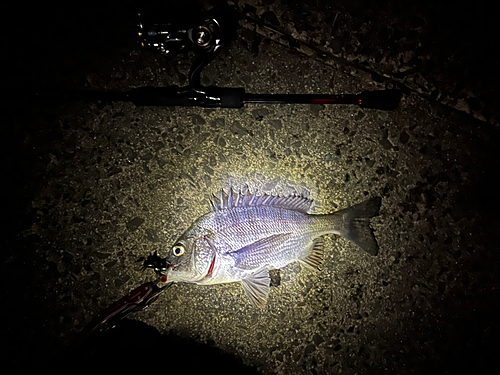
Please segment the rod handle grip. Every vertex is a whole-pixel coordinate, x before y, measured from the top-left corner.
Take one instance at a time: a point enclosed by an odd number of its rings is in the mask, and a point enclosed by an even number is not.
[[[402,94],[401,90],[397,89],[389,89],[391,90],[371,91],[365,91],[358,95],[357,98],[360,106],[364,108],[369,108],[381,110],[393,110],[399,107],[400,102]]]
[[[215,108],[239,108],[243,107],[243,100],[245,92],[243,88],[221,88],[213,86],[206,87],[202,87],[195,89],[188,87],[181,88],[176,86],[157,88],[147,87],[134,90],[131,99],[134,104],[138,106],[185,106]]]

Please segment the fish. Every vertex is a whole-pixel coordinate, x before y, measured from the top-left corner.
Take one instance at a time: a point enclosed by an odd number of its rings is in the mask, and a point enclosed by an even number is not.
[[[252,193],[231,188],[227,194],[223,189],[211,197],[211,211],[197,219],[178,239],[171,248],[167,257],[167,269],[163,272],[168,282],[181,282],[208,285],[239,282],[254,306],[265,308],[270,290],[270,271],[281,269],[291,263],[298,261],[303,265],[319,271],[324,260],[324,236],[330,234],[338,235],[354,243],[368,254],[374,256],[378,255],[378,244],[370,224],[371,218],[378,215],[381,202],[381,197],[374,197],[363,202],[330,214],[309,214],[313,200],[301,195],[294,194],[286,196]]]

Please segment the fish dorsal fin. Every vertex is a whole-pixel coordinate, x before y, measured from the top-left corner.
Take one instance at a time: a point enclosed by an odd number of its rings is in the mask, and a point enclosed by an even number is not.
[[[317,237],[313,242],[310,248],[310,253],[305,257],[299,260],[302,264],[311,269],[315,270],[319,270],[324,260],[324,239],[321,237]]]
[[[213,196],[210,202],[211,204],[212,211],[222,210],[231,208],[247,206],[269,206],[291,210],[306,213],[308,212],[313,202],[314,201],[300,195],[276,196],[265,194],[261,195],[253,194],[248,191],[244,192],[239,192],[235,191],[231,188],[228,194],[223,189],[216,195]]]
[[[242,280],[241,283],[247,295],[251,301],[254,305],[260,308],[265,308],[267,301],[270,289],[270,284],[271,280],[269,276],[269,272],[265,267],[253,274],[247,278]]]

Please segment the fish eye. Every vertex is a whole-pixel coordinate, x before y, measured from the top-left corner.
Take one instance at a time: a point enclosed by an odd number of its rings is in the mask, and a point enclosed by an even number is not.
[[[180,256],[185,252],[185,248],[184,245],[179,243],[173,246],[172,251],[175,256]]]

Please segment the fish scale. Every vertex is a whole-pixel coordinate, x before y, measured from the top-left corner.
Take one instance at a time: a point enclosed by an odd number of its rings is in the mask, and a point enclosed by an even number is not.
[[[311,208],[312,200],[301,196],[292,196],[286,197],[265,195],[257,196],[248,192],[238,193],[231,189],[228,195],[223,190],[211,202],[212,212],[202,216],[179,238],[172,250],[182,249],[182,253],[172,251],[167,260],[171,265],[166,272],[167,280],[200,284],[213,284],[235,282],[240,282],[250,299],[256,306],[264,307],[269,293],[269,270],[282,268],[291,263],[297,261],[314,268],[319,268],[324,257],[321,236],[328,234],[337,234],[353,242],[371,255],[377,255],[378,245],[369,224],[370,218],[378,214],[381,198],[373,198],[349,208],[327,215],[314,215],[306,213]]]

